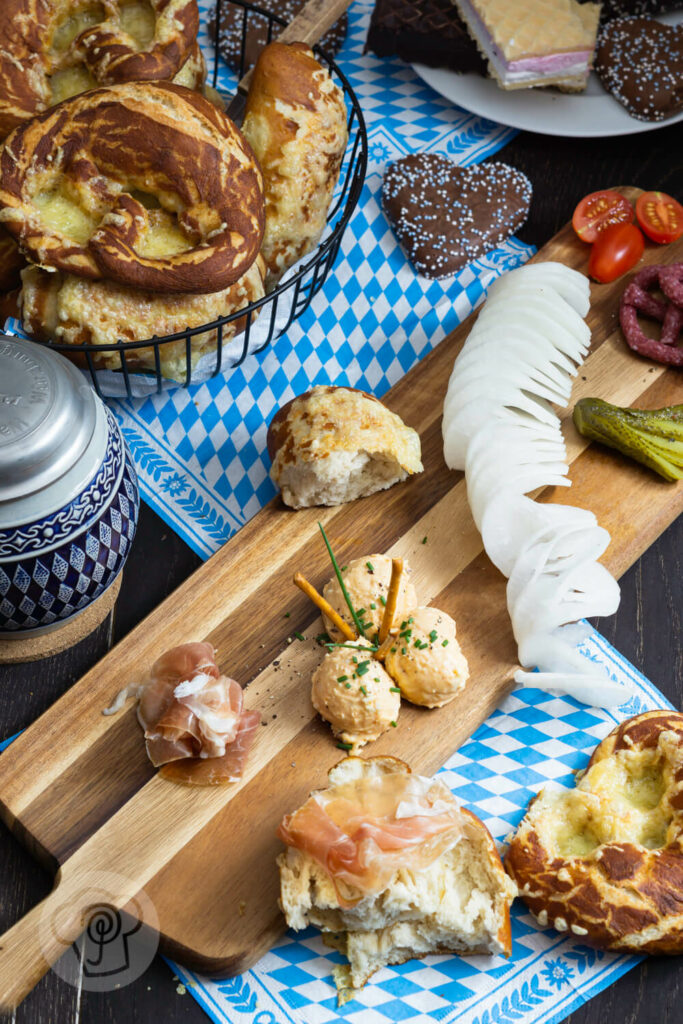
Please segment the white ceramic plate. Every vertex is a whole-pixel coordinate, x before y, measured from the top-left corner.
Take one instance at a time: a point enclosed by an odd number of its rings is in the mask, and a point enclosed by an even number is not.
[[[663,121],[647,122],[633,118],[603,87],[595,74],[591,72],[586,92],[578,94],[561,93],[555,90],[534,88],[508,91],[499,88],[493,80],[483,78],[473,73],[459,74],[446,69],[414,64],[413,68],[434,90],[464,109],[502,124],[547,135],[570,137],[604,137],[640,133],[683,121],[683,111]],[[683,23],[683,12],[680,11],[658,19],[669,24]]]

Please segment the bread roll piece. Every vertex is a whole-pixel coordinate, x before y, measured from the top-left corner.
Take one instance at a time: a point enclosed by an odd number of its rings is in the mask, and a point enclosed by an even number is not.
[[[573,791],[543,790],[532,800],[506,855],[506,868],[520,888],[520,895],[542,925],[580,937],[580,941],[604,949],[642,953],[683,954],[683,714],[671,710],[650,711],[620,723],[597,747]]]
[[[338,763],[328,774],[328,788],[314,793],[298,811],[284,818],[278,833],[288,847],[279,857],[282,908],[289,926],[299,931],[311,924],[323,930],[325,941],[344,952],[350,964],[334,973],[339,990],[360,988],[378,968],[434,953],[510,955],[511,943],[509,908],[517,888],[505,873],[493,839],[479,818],[461,808],[443,781],[413,775],[405,763],[393,757],[360,758],[351,756]]]
[[[322,505],[333,506],[388,488],[412,474],[422,472],[420,436],[377,399],[359,390],[343,387],[317,386],[283,406],[271,421],[268,432],[268,449],[272,462],[271,477],[281,491],[284,503],[294,508]]]
[[[346,111],[342,92],[306,44],[297,42],[289,44],[274,42],[264,48],[258,59],[249,91],[242,131],[254,150],[264,175],[266,203],[266,227],[262,250],[267,268],[266,288],[270,291],[284,271],[316,246],[326,223],[348,138]]]

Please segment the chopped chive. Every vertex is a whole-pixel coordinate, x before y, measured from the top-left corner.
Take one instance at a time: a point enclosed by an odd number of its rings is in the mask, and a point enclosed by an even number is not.
[[[337,748],[349,751],[350,750],[352,749],[352,744],[343,742],[342,743],[341,741],[336,744]]]
[[[396,647],[392,647],[391,649],[391,653],[396,653],[397,649]]]
[[[444,639],[442,642],[442,646],[444,647],[448,646],[449,641],[447,640],[449,639]]]
[[[340,570],[323,526],[320,522],[318,524],[333,565],[335,573],[352,618],[360,636],[366,636],[362,628],[357,614],[354,608],[341,574],[343,570]]]
[[[393,686],[391,687],[390,688],[390,692],[399,693],[401,693],[401,691],[399,687]]]
[[[365,686],[363,685],[362,684],[359,688],[362,694],[367,697],[367,690]]]
[[[360,676],[364,675],[369,671],[369,667],[370,661],[365,661],[358,664],[357,670],[357,674]]]
[[[414,622],[414,617],[412,616],[410,616],[407,621],[409,625],[410,624]]]
[[[391,727],[396,728],[397,726],[397,725],[396,721],[391,721],[390,724]]]
[[[402,656],[407,654],[407,649],[404,645],[401,649]]]
[[[322,632],[317,635],[315,639],[320,644],[330,642],[331,638],[327,632]]]
[[[358,610],[357,608],[357,613],[359,616],[359,617],[365,614],[366,613],[366,609],[364,608],[359,608]]]
[[[376,603],[372,602],[370,604],[370,608],[371,610],[375,610],[376,608]]]
[[[366,563],[369,573],[374,573],[374,567],[370,561],[366,562]]]
[[[427,537],[426,534],[423,538],[421,543],[423,544],[423,545],[427,543]]]
[[[402,630],[407,628],[408,626],[408,622],[409,621],[405,620],[402,622],[401,623],[399,628]]]
[[[352,658],[353,663],[358,664],[358,660],[357,656],[353,655]]]
[[[291,613],[288,611],[284,613],[283,617],[288,618],[289,618]]]
[[[357,644],[352,643],[330,642],[323,643],[329,652],[336,648],[346,648],[354,650],[358,650]],[[378,649],[376,645],[370,645],[366,647],[362,647],[363,651],[374,651]]]
[[[385,606],[386,606],[386,598],[382,595],[381,594],[379,599],[382,605]]]
[[[294,631],[293,634],[298,640],[303,641],[305,640],[305,636],[300,632],[298,631]]]
[[[347,681],[348,677],[347,675],[342,675],[339,677],[337,677],[337,681],[339,682],[343,682]]]
[[[432,643],[435,643],[438,637],[438,634],[436,630],[432,630],[429,635],[429,638]]]
[[[349,682],[345,683],[345,689],[350,689],[352,684]]]
[[[345,566],[342,566],[340,571],[342,571],[343,572],[347,570],[348,566],[347,565],[343,565]]]

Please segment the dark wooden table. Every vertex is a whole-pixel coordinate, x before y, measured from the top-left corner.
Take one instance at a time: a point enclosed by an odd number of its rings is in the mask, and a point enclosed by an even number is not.
[[[503,150],[501,157],[526,172],[535,187],[530,219],[519,237],[540,247],[569,219],[577,201],[587,192],[618,184],[665,190],[683,201],[683,127],[675,126],[632,137],[600,140],[563,140],[522,132]],[[143,505],[138,532],[125,572],[121,593],[113,616],[90,637],[68,652],[35,665],[0,669],[0,739],[28,725],[199,565],[199,559],[150,509]],[[679,519],[623,577],[621,607],[613,618],[595,621],[601,632],[679,708],[683,705],[683,654],[681,622],[683,607],[683,519]],[[142,978],[125,989],[106,994],[82,992],[49,973],[11,1019],[22,1024],[204,1024],[206,1016],[189,994],[179,995],[167,965],[158,957]],[[683,1018],[683,973],[679,959],[650,958],[568,1018],[571,1024],[679,1024]],[[3,931],[48,892],[51,883],[12,836],[0,825],[0,927]]]

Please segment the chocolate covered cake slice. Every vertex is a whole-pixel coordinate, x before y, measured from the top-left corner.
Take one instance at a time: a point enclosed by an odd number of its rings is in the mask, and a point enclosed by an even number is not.
[[[565,91],[582,91],[585,87],[593,57],[600,13],[600,3],[580,3],[574,0],[494,0],[453,0],[488,65],[491,73],[505,90],[554,85]]]
[[[486,64],[451,0],[377,0],[372,15],[365,48],[382,57],[394,55],[407,62],[417,62],[436,67],[447,67],[457,72],[473,72],[486,76]]]

